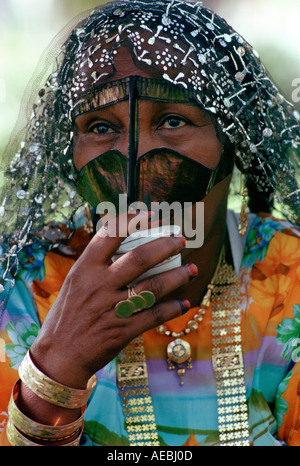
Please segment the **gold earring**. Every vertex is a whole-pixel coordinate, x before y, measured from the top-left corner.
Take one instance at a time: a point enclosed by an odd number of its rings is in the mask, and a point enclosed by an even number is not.
[[[84,213],[86,217],[86,221],[84,225],[84,230],[89,234],[95,233],[94,232],[94,227],[90,210],[89,205],[88,203],[85,203],[84,208]]]
[[[240,236],[244,236],[246,233],[248,226],[248,218],[250,211],[248,207],[248,203],[247,201],[248,195],[248,191],[247,187],[244,187],[242,194],[242,204],[240,216],[238,229]]]

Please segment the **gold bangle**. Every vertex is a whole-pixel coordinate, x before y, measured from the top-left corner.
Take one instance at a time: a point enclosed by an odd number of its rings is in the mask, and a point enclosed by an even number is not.
[[[8,408],[8,414],[15,427],[23,434],[36,439],[48,441],[60,441],[65,440],[73,436],[78,431],[79,431],[83,423],[83,414],[84,410],[82,408],[82,415],[75,421],[69,424],[56,426],[47,425],[41,424],[29,418],[19,410],[15,402],[19,393],[20,385],[20,380],[18,380],[13,389]]]
[[[43,445],[39,443],[34,442],[25,437],[14,425],[12,421],[8,419],[6,430],[8,440],[12,446],[49,446],[47,445]],[[77,439],[71,441],[71,442],[60,445],[62,446],[77,446],[80,444],[80,440],[82,432],[81,428],[79,435],[75,438]]]
[[[37,395],[49,403],[62,407],[71,409],[80,408],[86,405],[91,394],[96,385],[97,380],[95,374],[89,379],[86,390],[75,389],[68,387],[53,380],[41,372],[34,364],[31,359],[29,350],[25,356],[19,368],[19,375],[24,384]]]
[[[40,445],[31,441],[21,434],[14,425],[10,419],[8,419],[7,425],[6,429],[7,437],[11,445],[16,446],[42,446]]]

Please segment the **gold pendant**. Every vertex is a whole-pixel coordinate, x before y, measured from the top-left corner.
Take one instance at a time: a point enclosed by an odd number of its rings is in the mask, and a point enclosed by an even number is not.
[[[184,385],[183,377],[185,374],[186,370],[182,365],[183,363],[187,362],[186,368],[188,369],[192,369],[191,352],[191,348],[189,343],[184,340],[178,338],[168,344],[167,350],[168,362],[168,366],[169,370],[177,369],[173,363],[178,364],[177,373],[180,378],[180,385]]]

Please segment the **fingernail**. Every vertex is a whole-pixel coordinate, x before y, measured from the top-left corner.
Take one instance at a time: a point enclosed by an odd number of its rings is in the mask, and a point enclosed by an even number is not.
[[[177,239],[180,243],[183,249],[186,247],[186,241],[185,237],[181,236],[179,236],[175,238],[177,238]]]
[[[181,300],[179,300],[182,315],[184,314],[190,309],[191,305],[189,301],[185,299]]]
[[[196,265],[192,263],[190,263],[186,265],[187,269],[189,270],[190,276],[190,280],[194,278],[198,275],[198,269]]]

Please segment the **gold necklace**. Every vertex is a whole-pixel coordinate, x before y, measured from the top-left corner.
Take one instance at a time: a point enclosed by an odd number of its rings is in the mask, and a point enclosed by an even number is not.
[[[213,288],[208,289],[207,293],[212,302],[212,363],[215,375],[218,417],[219,445],[238,446],[249,446],[249,435],[248,414],[242,346],[242,313],[240,304],[240,281],[232,266],[227,264],[224,257],[220,259],[215,273],[216,277]],[[156,446],[160,445],[152,399],[149,387],[147,368],[143,342],[143,337],[140,336],[131,342],[120,354],[117,358],[117,376],[123,407],[126,428],[130,445],[135,446]]]
[[[161,325],[156,329],[158,334],[174,338],[176,339],[169,343],[167,347],[167,361],[169,370],[175,370],[177,364],[177,373],[180,378],[180,385],[184,385],[183,378],[186,372],[186,369],[192,369],[191,348],[189,343],[180,337],[187,335],[192,331],[196,331],[203,319],[207,309],[210,305],[212,292],[214,288],[215,281],[221,266],[225,260],[225,247],[223,244],[215,272],[211,281],[207,288],[206,293],[197,312],[188,323],[185,329],[179,332],[168,330],[165,324]],[[184,363],[186,363],[186,367],[182,367]]]
[[[219,269],[218,278],[213,291],[211,312],[212,316],[212,362],[215,375],[218,401],[219,440],[221,445],[236,446],[249,446],[249,435],[248,412],[245,381],[244,363],[242,345],[242,316],[240,290],[240,280],[232,266],[225,263]]]

